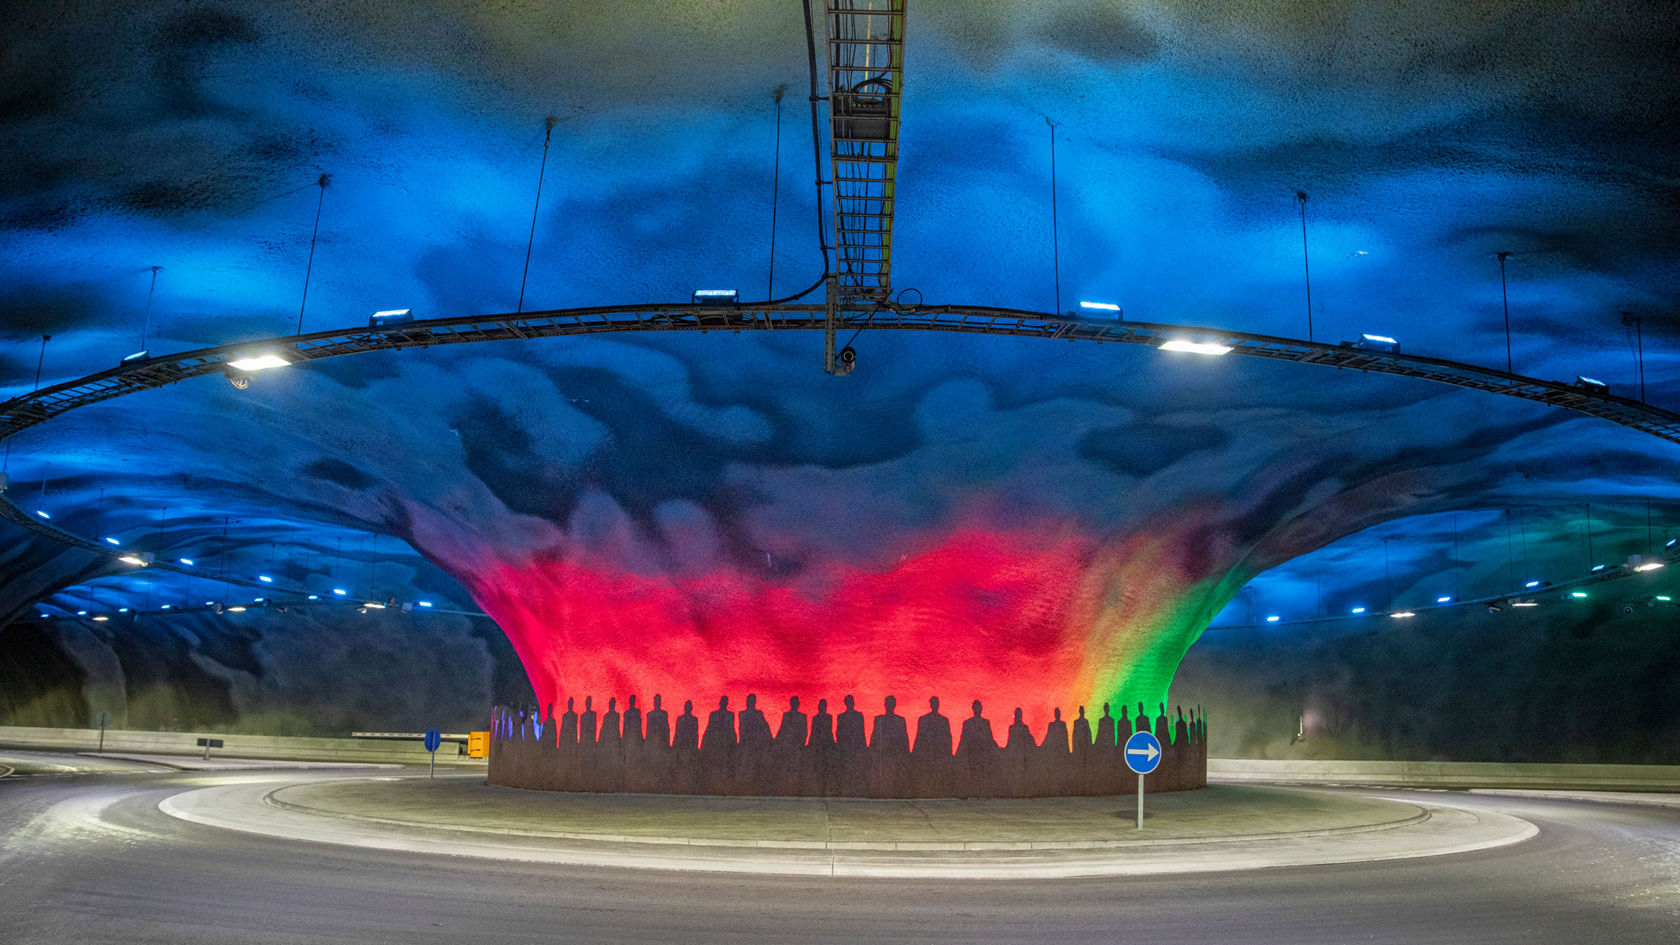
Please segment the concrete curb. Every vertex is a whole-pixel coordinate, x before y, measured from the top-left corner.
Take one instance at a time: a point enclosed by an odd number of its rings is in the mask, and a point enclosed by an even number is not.
[[[319,816],[268,803],[265,799],[287,786],[289,779],[275,777],[186,791],[164,798],[157,806],[163,814],[196,824],[294,841],[319,842],[390,851],[591,867],[764,874],[979,880],[1153,875],[1315,865],[1448,855],[1514,844],[1538,835],[1534,824],[1502,813],[1471,810],[1409,798],[1382,798],[1422,812],[1405,825],[1353,832],[1324,831],[1290,837],[1199,838],[1174,842],[1129,841],[1125,848],[997,849],[809,850],[770,846],[728,846],[542,838],[499,832],[478,835],[465,831]]]
[[[568,831],[525,830],[453,824],[425,824],[409,820],[375,817],[295,804],[278,799],[285,786],[265,794],[262,801],[269,806],[310,816],[407,828],[592,843],[665,845],[700,847],[826,851],[979,852],[984,851],[1120,850],[1144,847],[1202,845],[1218,843],[1283,840],[1370,832],[1414,825],[1430,819],[1429,811],[1409,802],[1401,802],[1417,811],[1408,817],[1371,824],[1280,833],[1250,834],[1216,838],[1153,838],[1118,840],[1062,841],[975,841],[953,842],[927,841],[840,841],[746,840],[630,834],[587,833]]]

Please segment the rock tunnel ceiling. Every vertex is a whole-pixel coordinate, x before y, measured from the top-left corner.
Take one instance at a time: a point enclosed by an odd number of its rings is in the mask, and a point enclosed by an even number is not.
[[[1437,586],[1499,591],[1511,507],[1532,520],[1535,565],[1580,571],[1577,508],[1596,502],[1602,555],[1645,552],[1677,523],[1673,447],[1594,420],[1395,378],[1040,340],[864,333],[852,378],[827,377],[814,333],[585,338],[369,355],[259,376],[245,392],[205,379],[81,411],[17,438],[7,461],[11,496],[70,528],[317,593],[385,594],[481,607],[506,631],[541,697],[663,691],[669,699],[725,692],[981,697],[1046,718],[1054,705],[1163,699],[1183,651],[1247,584],[1288,602],[1334,565],[1347,599],[1393,599]],[[318,200],[322,215],[303,315],[305,330],[360,323],[375,309],[412,306],[420,316],[513,309],[521,279],[546,115],[556,115],[525,308],[682,299],[698,286],[737,286],[747,299],[795,291],[816,276],[802,18],[797,3],[741,3],[722,13],[688,4],[540,5],[495,14],[472,4],[355,12],[308,7],[24,6],[5,67],[0,205],[5,396],[32,388],[44,332],[46,383],[100,370],[141,346],[170,351],[295,331]],[[1673,404],[1676,220],[1674,12],[1484,6],[1463,14],[1259,4],[912,4],[894,258],[895,281],[937,301],[1053,308],[1048,134],[1057,136],[1060,299],[1114,299],[1135,319],[1304,336],[1297,187],[1306,191],[1316,337],[1385,332],[1415,352],[1504,366],[1498,251],[1507,259],[1516,371],[1546,378],[1592,375],[1634,392],[1637,354],[1619,313],[1637,315],[1647,399]],[[196,602],[228,591],[162,575],[105,579],[108,566],[15,529],[1,562],[6,612],[53,596],[69,609],[137,594]],[[774,282],[768,272],[778,84],[795,89],[783,103]],[[1443,523],[1464,516],[1454,551]]]

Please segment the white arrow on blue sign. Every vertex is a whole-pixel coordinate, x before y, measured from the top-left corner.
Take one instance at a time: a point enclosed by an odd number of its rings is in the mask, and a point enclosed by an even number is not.
[[[1161,745],[1157,738],[1149,732],[1139,731],[1130,736],[1124,746],[1124,757],[1129,768],[1135,773],[1142,775],[1150,774],[1158,767],[1162,754]]]

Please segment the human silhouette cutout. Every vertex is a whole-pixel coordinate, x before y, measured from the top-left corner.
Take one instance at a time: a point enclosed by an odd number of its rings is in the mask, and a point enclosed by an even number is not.
[[[1082,704],[1078,709],[1078,715],[1072,726],[1072,737],[1074,750],[1078,751],[1090,748],[1092,744],[1092,734],[1090,725],[1085,713],[1085,708]]]
[[[1139,732],[1151,732],[1150,721],[1145,704],[1141,700],[1138,704],[1138,710],[1135,718],[1136,730]]]
[[[698,720],[692,711],[693,705],[692,700],[685,700],[683,711],[675,720],[673,748],[697,750],[699,746],[699,735]]]
[[[917,724],[915,740],[912,750],[914,754],[944,757],[952,754],[952,732],[949,720],[939,712],[939,697],[931,697],[929,701],[930,711],[919,717]]]
[[[569,697],[567,701],[567,708],[561,719],[558,738],[561,745],[576,745],[578,741],[578,733],[579,721],[578,716],[574,709],[574,698]]]
[[[1103,716],[1098,721],[1095,741],[1098,747],[1114,747],[1116,743],[1116,720],[1110,715],[1110,703],[1103,703]],[[1124,718],[1124,707],[1122,707],[1122,721]]]
[[[997,746],[989,720],[982,716],[982,703],[976,699],[972,704],[973,715],[964,721],[957,752],[964,754],[982,751],[995,750]]]
[[[1118,727],[1119,734],[1118,743],[1124,743],[1133,732],[1132,724],[1127,714],[1127,707],[1122,704]]]
[[[1048,724],[1045,737],[1041,747],[1064,754],[1069,752],[1069,736],[1067,723],[1061,719],[1061,708],[1055,708],[1053,720]]]
[[[1177,709],[1177,717],[1174,732],[1174,744],[1180,744],[1188,743],[1189,738],[1189,728],[1181,705]]]
[[[728,696],[722,696],[720,700],[718,709],[711,713],[701,742],[701,752],[726,751],[738,744],[735,723],[735,713],[728,709]]]
[[[609,697],[608,711],[603,716],[599,740],[604,743],[615,745],[619,743],[622,737],[621,724],[621,716],[616,707],[616,697]]]
[[[805,714],[799,710],[799,698],[793,695],[789,700],[789,709],[783,713],[774,741],[778,746],[786,748],[799,748],[805,745],[807,738],[807,719]]]
[[[646,720],[647,731],[645,741],[660,748],[669,747],[671,743],[668,713],[661,706],[662,699],[661,695],[655,694],[653,704],[653,708],[648,712]]]
[[[808,744],[814,748],[832,748],[836,745],[833,724],[833,718],[828,711],[826,699],[819,699],[817,712],[812,718]]]
[[[870,747],[877,751],[895,754],[908,754],[910,749],[907,725],[907,720],[896,713],[896,697],[889,695],[884,698],[885,711],[874,719]]]
[[[844,699],[845,710],[838,716],[836,727],[836,743],[840,748],[860,750],[866,747],[863,715],[856,710],[853,696],[847,695]]]
[[[765,748],[772,744],[773,739],[767,719],[763,711],[757,708],[757,698],[755,694],[749,694],[739,719],[740,745],[757,749]]]
[[[1165,710],[1164,702],[1160,704],[1160,711],[1156,719],[1153,733],[1163,745],[1170,744],[1171,730],[1170,723]]]
[[[1014,710],[1014,720],[1007,731],[1006,749],[1027,748],[1036,747],[1036,743],[1023,719],[1023,710],[1019,707]]]
[[[643,743],[644,738],[642,714],[636,703],[637,696],[632,694],[628,698],[628,703],[623,715],[623,741],[637,747]]]
[[[592,697],[586,697],[584,712],[580,716],[580,726],[579,731],[580,743],[586,746],[596,745],[598,734],[598,716],[592,706]]]

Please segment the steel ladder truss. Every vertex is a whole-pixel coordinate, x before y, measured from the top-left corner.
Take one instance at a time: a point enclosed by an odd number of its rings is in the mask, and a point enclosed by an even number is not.
[[[891,293],[891,249],[903,73],[905,0],[825,0],[829,83],[831,161],[834,201],[835,270],[827,286],[825,368],[831,373],[848,374],[853,360],[835,349],[835,333],[844,315],[880,306]]]

